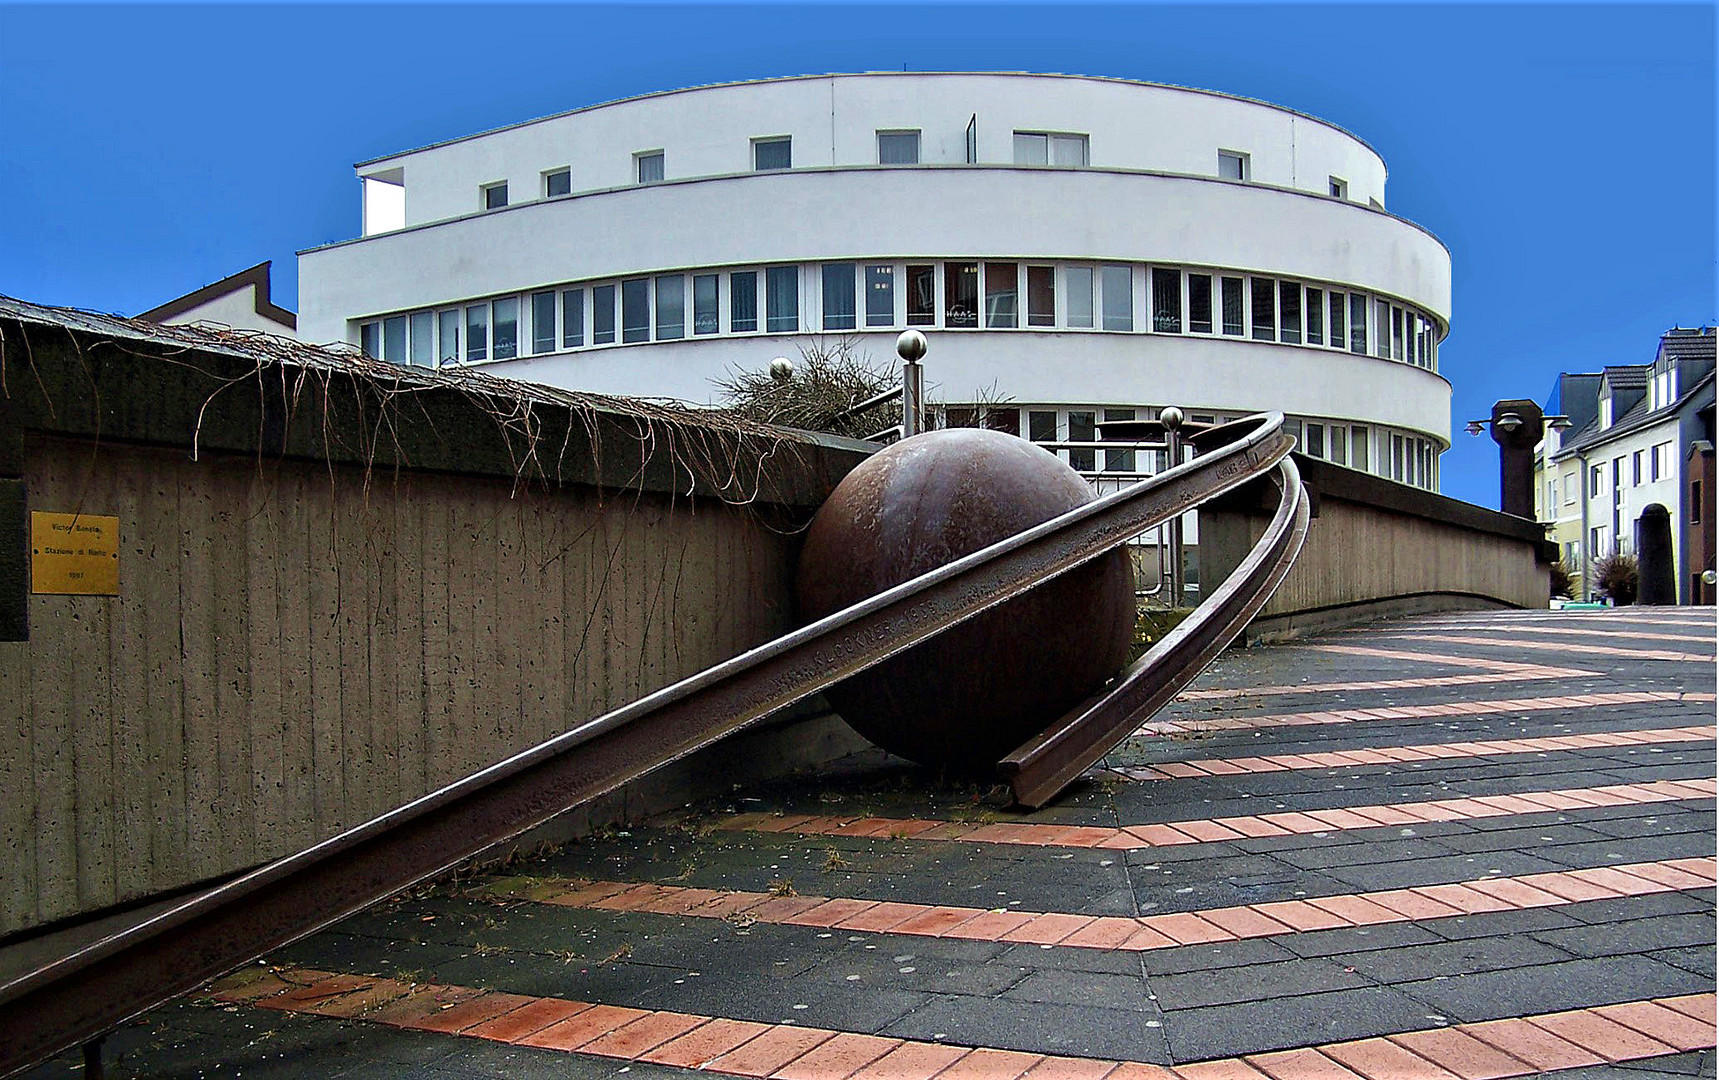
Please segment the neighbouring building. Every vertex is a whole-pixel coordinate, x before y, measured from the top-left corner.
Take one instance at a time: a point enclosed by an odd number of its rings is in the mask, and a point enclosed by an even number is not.
[[[1712,603],[1713,589],[1701,581],[1702,572],[1713,568],[1713,484],[1715,328],[1675,328],[1662,335],[1652,363],[1608,366],[1598,373],[1560,375],[1545,405],[1546,415],[1568,417],[1568,428],[1549,427],[1536,455],[1537,516],[1558,544],[1566,565],[1580,582],[1578,596],[1592,593],[1586,577],[1595,560],[1616,553],[1633,554],[1637,546],[1635,527],[1647,505],[1659,503],[1670,513],[1680,603]]]
[[[930,332],[927,380],[951,413],[1002,397],[987,422],[1051,447],[1095,481],[1153,471],[1152,455],[1103,446],[1096,431],[1103,422],[1152,418],[1171,403],[1199,422],[1270,409],[1285,411],[1307,454],[1434,490],[1449,435],[1450,388],[1436,360],[1450,320],[1451,256],[1428,230],[1386,211],[1382,157],[1353,133],[1292,109],[1218,93],[1106,78],[1022,74],[881,73],[774,79],[663,92],[568,112],[361,163],[363,236],[300,253],[301,337],[354,343],[382,359],[414,365],[472,364],[515,379],[598,392],[712,402],[716,378],[738,369],[757,370],[811,339],[847,340],[876,361],[894,362],[893,339],[908,326]]]
[[[206,323],[237,329],[259,331],[284,337],[295,337],[298,323],[296,314],[273,303],[270,277],[271,261],[265,261],[142,313],[137,318],[147,321],[166,324]]]

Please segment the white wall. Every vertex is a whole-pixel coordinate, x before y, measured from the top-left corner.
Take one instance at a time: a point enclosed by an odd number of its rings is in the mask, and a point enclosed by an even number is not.
[[[295,337],[295,332],[292,327],[261,315],[256,311],[257,301],[255,286],[247,286],[214,298],[192,309],[161,321],[167,324],[188,324],[205,321],[239,329],[257,330],[284,337]]]
[[[1385,166],[1376,152],[1334,125],[1272,105],[1214,93],[1110,79],[1040,75],[879,73],[782,79],[668,92],[580,110],[365,163],[357,169],[361,176],[404,176],[406,225],[423,224],[480,211],[480,185],[506,180],[512,204],[541,198],[543,171],[571,166],[575,193],[635,183],[634,153],[661,148],[668,180],[750,171],[753,137],[791,135],[794,167],[875,164],[878,129],[920,129],[923,163],[965,163],[965,128],[976,114],[978,162],[1012,164],[1014,130],[1088,133],[1092,166],[1215,175],[1219,148],[1249,153],[1253,180],[1326,195],[1331,174],[1347,179],[1351,201],[1384,205]]]

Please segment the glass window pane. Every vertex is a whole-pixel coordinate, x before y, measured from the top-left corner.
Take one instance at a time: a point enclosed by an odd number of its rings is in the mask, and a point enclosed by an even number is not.
[[[1181,271],[1155,267],[1152,271],[1153,307],[1152,329],[1157,332],[1178,334],[1182,332],[1182,292]]]
[[[1306,452],[1311,456],[1321,458],[1325,457],[1325,424],[1308,422],[1305,428],[1305,440]]]
[[[1221,278],[1222,305],[1222,334],[1239,337],[1245,330],[1243,291],[1244,283],[1242,278],[1225,277]]]
[[[1136,471],[1136,450],[1130,449],[1105,449],[1104,454],[1104,471],[1109,472],[1132,473]],[[1130,408],[1105,408],[1103,412],[1103,420],[1108,421],[1133,421],[1136,417],[1135,410]]]
[[[376,322],[362,324],[360,328],[360,348],[364,355],[374,358],[380,359],[382,350],[381,345],[381,324]]]
[[[555,351],[557,336],[556,313],[557,306],[555,292],[547,291],[532,294],[531,301],[532,323],[532,353],[541,354]]]
[[[1351,428],[1350,451],[1352,466],[1366,472],[1369,468],[1369,429],[1363,426],[1355,426]]]
[[[1057,437],[1057,414],[1053,411],[1035,411],[1028,412],[1028,438],[1035,442],[1055,442]]]
[[[670,340],[685,337],[685,313],[684,309],[685,281],[683,275],[666,275],[655,278],[656,308],[656,336],[658,340]]]
[[[460,358],[460,337],[461,315],[458,309],[440,311],[438,318],[439,339],[438,346],[438,357],[441,364],[458,362]]]
[[[624,281],[621,285],[622,329],[622,341],[627,343],[648,341],[650,334],[649,299],[649,279],[640,278]]]
[[[719,330],[719,275],[713,274],[693,276],[694,334],[716,334]]]
[[[489,304],[479,304],[466,307],[466,358],[468,362],[482,361],[488,359],[489,319]]]
[[[1133,296],[1132,281],[1132,267],[1124,265],[1106,265],[1101,268],[1103,330],[1133,330],[1132,303]]]
[[[1091,411],[1069,411],[1068,416],[1068,442],[1096,442],[1096,414]],[[1069,452],[1069,463],[1076,471],[1091,472],[1096,470],[1096,458],[1097,452],[1095,448],[1071,448]]]
[[[755,332],[758,328],[758,276],[756,270],[730,273],[730,332]]]
[[[1016,165],[1048,165],[1048,145],[1046,136],[1041,134],[1029,134],[1016,132],[1014,136],[1014,160]]]
[[[945,328],[972,328],[978,326],[978,267],[976,263],[961,263],[951,262],[945,264]]]
[[[756,171],[791,169],[791,139],[787,138],[778,139],[759,140],[754,142],[754,167]]]
[[[1269,341],[1275,339],[1275,282],[1268,278],[1250,278],[1252,305],[1252,339]]]
[[[1088,164],[1088,141],[1085,135],[1052,135],[1050,139],[1050,164],[1060,166],[1084,166]]]
[[[769,267],[766,271],[766,330],[770,332],[796,332],[799,328],[799,266],[794,266]]]
[[[1350,298],[1350,348],[1353,353],[1362,354],[1367,353],[1367,305],[1364,295],[1351,293]]]
[[[406,344],[407,322],[405,316],[393,316],[382,321],[382,354],[381,358],[391,363],[402,364],[406,363]]]
[[[562,292],[562,343],[564,348],[578,347],[584,345],[584,289],[572,289]]]
[[[1055,269],[1050,266],[1029,266],[1027,270],[1028,326],[1053,326],[1055,322]]]
[[[1211,333],[1213,329],[1212,315],[1211,274],[1188,274],[1189,307],[1189,330],[1194,333]]]
[[[1286,343],[1299,344],[1301,340],[1301,285],[1289,282],[1280,282],[1279,296],[1281,323],[1279,340]]]
[[[616,288],[612,283],[592,287],[592,344],[614,343],[615,339],[616,323],[615,307],[616,303]]]
[[[547,197],[553,198],[568,195],[571,190],[571,182],[570,171],[565,169],[551,172],[545,175],[545,193]]]
[[[1307,342],[1312,345],[1321,345],[1324,341],[1324,295],[1321,289],[1309,287],[1306,292]]]
[[[1391,311],[1392,343],[1392,358],[1400,361],[1405,359],[1404,340],[1404,328],[1403,309],[1392,306]]]
[[[1330,345],[1340,349],[1345,347],[1347,335],[1346,324],[1346,300],[1344,294],[1337,292],[1330,292],[1328,302],[1330,321]]]
[[[637,155],[638,180],[640,184],[660,181],[664,179],[664,154],[660,152]]]
[[[1376,354],[1382,358],[1389,358],[1389,317],[1390,305],[1385,300],[1376,300],[1374,307],[1375,318],[1374,327]]]
[[[895,325],[894,267],[889,265],[873,265],[866,268],[866,323],[867,327],[890,326]]]
[[[934,325],[936,320],[936,271],[933,265],[910,265],[906,267],[907,279],[907,322],[909,326]]]
[[[1076,328],[1090,328],[1094,326],[1094,270],[1089,267],[1070,267],[1065,272],[1065,283],[1068,296],[1068,326]]]
[[[834,330],[851,330],[857,328],[856,299],[856,266],[852,263],[829,263],[822,266],[822,328],[827,331]]]
[[[494,300],[493,345],[493,357],[498,360],[511,359],[517,356],[519,335],[519,302],[516,297]]]
[[[1347,427],[1342,425],[1334,425],[1329,430],[1329,460],[1339,464],[1347,464]]]
[[[990,328],[1011,328],[1018,326],[1018,263],[991,263],[985,263],[985,325]]]
[[[483,187],[484,203],[485,209],[492,210],[508,206],[508,191],[506,183],[499,183]]]
[[[433,367],[435,362],[434,341],[434,318],[432,312],[417,312],[410,316],[410,363],[416,366]]]
[[[920,132],[877,132],[879,164],[889,165],[896,164],[918,164],[920,159]]]

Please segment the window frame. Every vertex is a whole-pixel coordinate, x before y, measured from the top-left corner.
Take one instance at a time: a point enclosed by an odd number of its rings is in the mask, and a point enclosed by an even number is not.
[[[479,184],[479,208],[481,212],[490,212],[507,208],[509,203],[508,180],[500,180]],[[499,192],[500,201],[492,204],[492,196]]]
[[[562,166],[557,168],[543,171],[541,175],[542,181],[540,190],[544,199],[556,199],[570,197],[572,192],[571,166]],[[550,190],[553,179],[565,177],[567,185],[567,190],[557,193]]]
[[[923,142],[922,137],[922,129],[915,128],[911,129],[875,129],[875,146],[877,154],[877,164],[887,166],[916,165],[922,163]],[[894,138],[912,138],[912,161],[885,161],[883,149],[885,137]]]
[[[1217,151],[1217,178],[1238,182],[1248,182],[1252,181],[1251,162],[1251,153],[1230,148],[1219,147]],[[1227,176],[1224,170],[1225,158],[1236,161],[1239,172],[1239,176]]]
[[[666,178],[666,153],[662,148],[637,151],[633,153],[634,168],[633,173],[635,185],[640,186],[663,182]],[[655,160],[657,175],[649,179],[645,177],[645,162]]]
[[[792,171],[792,134],[774,135],[753,137],[750,141],[751,155],[751,171],[756,172]],[[760,152],[764,148],[786,147],[786,163],[779,165],[764,165],[760,163]]]

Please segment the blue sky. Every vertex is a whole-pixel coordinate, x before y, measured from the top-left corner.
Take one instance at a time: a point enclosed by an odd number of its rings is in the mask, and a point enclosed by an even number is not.
[[[360,194],[349,165],[359,160],[586,104],[658,89],[772,75],[884,69],[1007,69],[1102,74],[1210,88],[1275,102],[1337,122],[1367,139],[1387,160],[1389,208],[1432,229],[1454,255],[1453,331],[1442,349],[1441,368],[1454,385],[1454,449],[1443,458],[1445,493],[1496,507],[1496,455],[1490,440],[1462,435],[1461,424],[1501,397],[1544,397],[1556,372],[1648,360],[1664,328],[1715,322],[1715,8],[1711,5],[1330,5],[1078,6],[873,4],[749,6],[0,6],[0,292],[35,301],[133,314],[264,259],[273,259],[277,302],[296,307],[295,250],[358,235]]]

